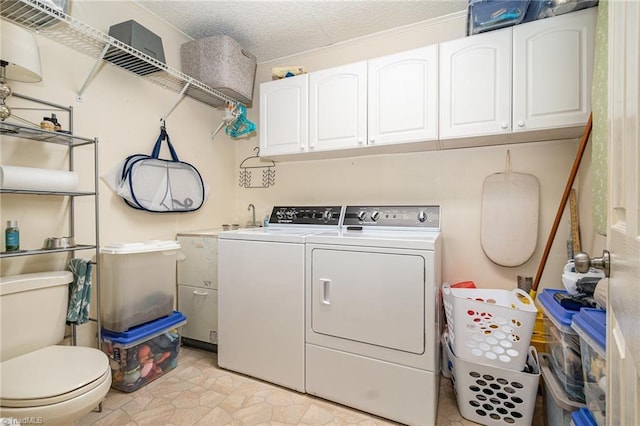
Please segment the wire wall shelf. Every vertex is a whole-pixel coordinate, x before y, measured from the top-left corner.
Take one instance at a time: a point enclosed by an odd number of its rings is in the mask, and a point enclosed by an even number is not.
[[[223,108],[227,103],[242,104],[234,99],[171,67],[108,35],[99,31],[60,11],[36,0],[0,0],[0,16],[46,37],[63,44],[100,61],[104,60],[113,65],[139,76],[173,92],[188,96],[210,106]],[[96,66],[80,91],[79,98],[96,70]],[[110,62],[114,57],[120,58],[117,62]],[[123,56],[130,60],[122,60]]]

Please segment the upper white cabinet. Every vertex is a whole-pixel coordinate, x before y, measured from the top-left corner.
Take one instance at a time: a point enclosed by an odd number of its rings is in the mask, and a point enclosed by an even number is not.
[[[433,45],[371,60],[368,63],[368,146],[438,140],[438,45]]]
[[[309,75],[309,151],[315,151],[331,150],[357,147],[366,144],[367,133],[367,61],[363,61],[343,66],[314,72]]]
[[[493,31],[440,44],[440,129],[439,134],[441,139],[465,136],[511,132],[512,39],[511,28],[502,30]]]
[[[511,136],[515,133],[568,128],[585,125],[590,111],[591,78],[593,63],[594,39],[597,8],[584,10],[528,23],[444,43],[440,45],[440,139],[506,134]],[[576,137],[573,133],[556,132],[547,133],[547,137]],[[517,136],[503,142],[527,140],[525,136]],[[474,146],[474,141],[464,144],[443,146]]]
[[[306,74],[298,76],[262,83],[260,87],[260,154],[264,156],[305,152],[308,148],[308,82],[309,76]]]
[[[324,158],[348,154],[362,154],[443,149],[581,137],[591,109],[591,88],[597,7],[579,11],[369,60],[260,84],[260,154],[269,157],[302,153],[307,158]]]
[[[570,13],[550,19],[544,19],[513,28],[513,47],[514,51],[513,74],[513,132],[578,125],[583,125],[587,122],[591,109],[591,91],[597,7],[581,11]]]

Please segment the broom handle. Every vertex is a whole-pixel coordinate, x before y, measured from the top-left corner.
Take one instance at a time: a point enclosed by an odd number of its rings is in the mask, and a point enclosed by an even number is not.
[[[556,214],[555,219],[542,256],[531,290],[530,295],[534,300],[550,251],[553,242],[572,187],[586,147],[588,139],[590,135],[592,127],[592,113],[590,115],[584,131],[565,189]]]

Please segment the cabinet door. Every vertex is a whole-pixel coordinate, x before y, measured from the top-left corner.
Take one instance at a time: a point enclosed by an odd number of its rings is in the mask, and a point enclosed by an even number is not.
[[[597,7],[513,27],[514,56],[513,97],[513,131],[525,131],[535,129],[573,126],[586,123],[591,109],[591,85],[594,50],[594,39]]]
[[[217,237],[211,236],[183,236],[179,235],[177,239],[180,244],[184,259],[177,262],[177,283],[180,285],[187,285],[206,288],[217,289]]]
[[[367,65],[366,61],[310,73],[309,85],[310,89],[309,96],[310,100],[309,111],[309,149],[317,151],[357,147],[365,144],[366,138],[367,103]]]
[[[267,155],[297,153],[306,151],[308,143],[308,74],[262,83],[260,87],[260,155]]]
[[[512,41],[511,28],[505,28],[440,44],[440,139],[468,136],[507,133],[511,131],[511,93]]]
[[[217,317],[218,291],[210,289],[179,285],[178,288],[178,310],[184,314],[187,318],[187,322],[182,328],[182,337],[210,343],[217,344],[218,322]]]
[[[370,60],[368,66],[368,144],[390,144],[434,140],[438,138],[437,128],[438,88],[437,71],[437,45],[426,47]]]

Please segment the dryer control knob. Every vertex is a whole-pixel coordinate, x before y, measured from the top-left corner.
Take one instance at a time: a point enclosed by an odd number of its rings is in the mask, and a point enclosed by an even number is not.
[[[374,222],[377,221],[380,215],[380,213],[379,211],[375,211],[371,213],[371,218]]]
[[[331,210],[327,210],[323,213],[322,218],[326,221],[331,220],[333,216],[333,212]]]
[[[360,221],[364,221],[366,217],[366,211],[361,211],[357,213],[357,217]]]
[[[428,216],[426,212],[424,211],[420,211],[418,214],[417,219],[420,223],[424,223],[427,220]]]

